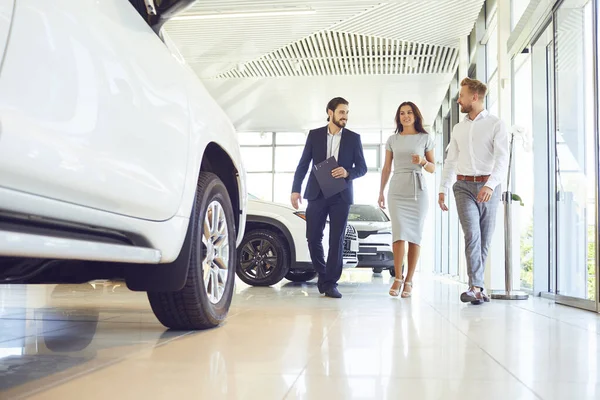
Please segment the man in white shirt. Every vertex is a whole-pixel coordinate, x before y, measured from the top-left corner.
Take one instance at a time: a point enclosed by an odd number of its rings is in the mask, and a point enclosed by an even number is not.
[[[448,210],[444,199],[455,177],[456,181],[452,186],[455,197],[458,215],[465,237],[465,249],[469,282],[469,289],[461,295],[461,301],[479,305],[490,300],[484,293],[484,275],[486,258],[495,227],[497,209],[501,199],[501,184],[506,176],[508,167],[508,137],[505,126],[501,120],[487,111],[483,105],[488,86],[477,80],[466,78],[462,81],[458,101],[462,112],[467,114],[464,120],[455,125],[449,142],[439,193],[439,206],[444,211]]]

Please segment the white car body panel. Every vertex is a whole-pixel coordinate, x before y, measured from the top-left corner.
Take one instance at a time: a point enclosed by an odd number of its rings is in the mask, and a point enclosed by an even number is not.
[[[0,65],[2,65],[3,58],[10,31],[15,0],[0,0]]]
[[[185,237],[196,190],[200,166],[205,150],[210,143],[215,143],[230,157],[238,173],[240,219],[236,243],[240,244],[244,234],[247,199],[244,171],[236,133],[230,121],[183,59],[164,43],[126,0],[59,0],[53,1],[17,0],[9,35],[5,28],[14,2],[7,0],[0,0],[0,51],[8,41],[0,75],[0,210],[29,217],[67,222],[131,233],[144,238],[153,254],[161,253],[160,262],[172,262],[178,255]],[[97,259],[95,251],[83,252],[73,240],[62,259],[76,254],[83,259]],[[111,259],[118,260],[119,248],[115,247]],[[40,256],[32,246],[29,257]],[[111,244],[103,250],[110,253]]]
[[[296,262],[305,263],[310,263],[311,259],[307,244],[306,233],[306,224],[305,220],[295,215],[296,210],[290,207],[281,204],[252,199],[248,201],[248,209],[247,213],[248,217],[256,216],[273,219],[284,225],[289,231],[293,239],[296,256]],[[329,234],[328,229],[325,229],[323,243],[325,254],[327,254],[328,250]]]
[[[32,219],[66,221],[92,227],[110,229],[123,232],[139,233],[148,241],[149,247],[160,250],[161,254],[161,263],[170,262],[176,259],[184,241],[189,221],[187,217],[176,217],[164,222],[147,221],[105,212],[98,210],[57,201],[25,193],[0,188],[0,210],[8,210],[18,214],[29,215]],[[72,249],[68,248],[64,249],[64,258],[71,259],[70,252],[80,252],[77,248],[77,242],[71,242]],[[29,252],[30,256],[38,256],[38,248],[32,247]],[[93,252],[83,259],[95,260]],[[115,248],[115,252],[120,251]]]
[[[37,257],[55,259],[67,259],[78,260],[82,258],[88,260],[113,262],[115,261],[131,263],[158,263],[162,257],[160,251],[153,249],[88,241],[13,232],[0,232],[0,255],[16,257],[30,257],[32,247],[37,249]]]
[[[188,160],[188,171],[193,171],[186,179],[187,183],[177,215],[188,217],[193,204],[200,165],[208,143],[217,143],[230,158],[238,171],[239,200],[240,208],[243,212],[237,239],[237,246],[241,243],[244,233],[245,219],[247,204],[246,172],[243,166],[241,153],[235,129],[224,112],[213,99],[205,88],[186,64],[184,69],[189,73],[185,76],[190,102],[190,112],[192,116],[190,129],[192,133],[192,138],[190,142],[190,149],[197,149],[192,151]]]
[[[392,251],[392,242],[393,238],[391,234],[391,222],[363,222],[353,221],[352,223],[359,232],[364,231],[386,231],[389,233],[381,234],[372,234],[365,238],[359,238],[359,242],[361,246],[368,246],[376,244],[380,246],[375,246],[378,250],[378,252],[385,251]],[[371,254],[378,254],[377,253],[369,253]]]
[[[359,262],[358,267],[363,268],[373,268],[374,270],[389,269],[394,267],[392,223],[386,213],[377,206],[362,204],[356,204],[351,206],[349,219],[358,231],[359,241],[360,245],[358,254]]]
[[[152,220],[167,220],[175,215],[179,207],[185,181],[190,134],[189,111],[185,80],[173,72],[182,70],[167,48],[129,3],[123,0],[60,0],[50,1],[20,0],[16,2],[15,16],[0,78],[0,118],[2,125],[0,152],[0,181],[3,187],[125,215]]]
[[[257,217],[267,218],[278,221],[288,229],[293,239],[296,256],[295,263],[312,263],[306,237],[306,221],[294,214],[296,210],[289,206],[281,204],[253,199],[248,201],[248,218]],[[350,268],[355,267],[358,263],[357,257],[344,257],[344,268]],[[327,226],[324,230],[323,245],[325,256],[327,259],[329,238],[329,230]],[[358,240],[351,241],[351,250],[358,253],[359,244]]]

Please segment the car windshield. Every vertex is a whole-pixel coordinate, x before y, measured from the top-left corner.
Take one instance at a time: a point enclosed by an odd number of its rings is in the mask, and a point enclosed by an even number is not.
[[[260,200],[259,198],[249,193],[248,194],[248,199],[255,200]]]
[[[353,221],[384,222],[388,222],[389,220],[386,214],[379,208],[375,206],[367,205],[351,205],[348,221]]]

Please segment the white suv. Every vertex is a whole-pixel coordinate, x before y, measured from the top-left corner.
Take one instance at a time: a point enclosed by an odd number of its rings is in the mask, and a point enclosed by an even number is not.
[[[348,220],[355,226],[358,232],[360,247],[358,255],[359,262],[358,268],[372,268],[374,273],[381,273],[383,269],[387,269],[393,277],[395,274],[394,267],[393,246],[392,225],[391,221],[385,212],[377,206],[355,204],[351,206]]]
[[[178,329],[201,329],[215,326],[225,319],[232,299],[235,276],[236,248],[244,235],[247,196],[238,142],[232,125],[193,72],[155,27],[144,20],[145,10],[131,5],[143,6],[154,1],[94,0],[67,1],[0,0],[0,126],[0,283],[81,283],[97,279],[124,279],[131,290],[146,291],[157,318],[167,327]],[[171,0],[146,21],[162,22],[160,12],[171,13],[180,2]]]
[[[275,284],[285,278],[294,282],[304,282],[315,278],[317,274],[312,264],[306,238],[305,212],[295,210],[289,206],[260,200],[250,194],[249,196],[245,236],[238,250],[238,261],[237,274],[240,279],[249,285],[260,286],[267,286]],[[358,251],[359,243],[357,231],[352,224],[348,224],[344,243],[343,268],[355,268],[358,264]],[[324,229],[323,247],[326,256],[328,251],[329,229]]]

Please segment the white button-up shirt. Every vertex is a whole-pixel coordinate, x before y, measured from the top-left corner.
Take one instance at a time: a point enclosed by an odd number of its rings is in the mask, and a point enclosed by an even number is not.
[[[484,110],[472,121],[468,115],[454,127],[447,150],[447,156],[444,167],[439,193],[447,193],[457,175],[475,176],[486,175],[491,175],[485,185],[493,190],[507,177],[509,156],[508,150],[508,136],[504,123],[497,117],[489,114],[488,110]]]
[[[330,132],[328,126],[327,147],[327,158],[334,156],[337,162],[339,155],[339,150],[341,142],[341,138],[343,129],[342,129],[335,135]]]

